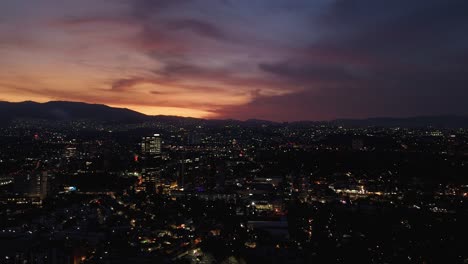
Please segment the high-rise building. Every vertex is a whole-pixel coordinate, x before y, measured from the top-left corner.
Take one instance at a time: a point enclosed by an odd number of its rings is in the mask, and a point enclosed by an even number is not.
[[[185,166],[185,161],[186,160],[182,159],[178,162],[177,179],[177,183],[180,189],[181,188],[184,189],[187,183],[186,180],[186,174],[185,176],[186,171]]]
[[[142,138],[141,149],[143,154],[157,155],[161,154],[161,145],[162,141],[160,135],[158,134],[154,134],[153,136],[149,136],[145,137]]]
[[[47,196],[48,192],[48,176],[47,172],[43,172],[38,175],[37,175],[35,188],[35,192],[34,194],[42,199],[43,199]]]
[[[48,177],[47,172],[34,172],[30,173],[25,173],[17,176],[14,180],[14,189],[17,194],[26,196],[31,197],[37,197],[43,200],[47,196],[48,192]]]
[[[157,167],[153,168],[147,168],[142,171],[142,177],[144,190],[148,193],[156,193],[157,188],[156,187],[158,180],[159,182],[160,174],[160,169]]]

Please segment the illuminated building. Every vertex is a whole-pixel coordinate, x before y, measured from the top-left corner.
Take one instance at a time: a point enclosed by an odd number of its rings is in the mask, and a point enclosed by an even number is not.
[[[41,173],[27,173],[17,177],[15,177],[14,182],[14,189],[17,194],[29,197],[37,197],[43,200],[47,196],[48,192],[48,176],[46,171]]]
[[[48,177],[47,172],[42,172],[41,174],[37,175],[36,179],[36,183],[33,196],[41,197],[39,198],[43,199],[47,196],[48,192]]]
[[[159,134],[154,134],[153,136],[145,137],[142,138],[141,149],[143,154],[150,154],[157,155],[161,154],[161,142],[162,142],[161,138]]]
[[[178,173],[177,181],[178,187],[184,189],[186,184],[185,169],[185,161],[183,158],[181,161],[180,159],[178,166],[178,170],[177,175]]]
[[[156,193],[157,187],[156,189],[157,182],[159,179],[160,173],[160,169],[158,168],[147,168],[142,171],[142,178],[144,190],[149,193]]]
[[[67,147],[65,150],[64,156],[67,158],[70,158],[76,156],[76,151],[77,153],[76,147]]]

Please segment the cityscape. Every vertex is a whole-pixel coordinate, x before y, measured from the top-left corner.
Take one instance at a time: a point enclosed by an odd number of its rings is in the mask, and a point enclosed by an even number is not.
[[[317,263],[465,263],[468,259],[467,243],[468,195],[468,129],[381,127],[348,127],[325,123],[277,123],[257,120],[244,122],[178,118],[172,120],[131,123],[103,123],[88,121],[16,120],[1,128],[0,149],[1,224],[0,231],[2,263]]]
[[[362,264],[468,264],[468,0],[78,0],[0,0],[0,264],[260,264],[265,263]]]

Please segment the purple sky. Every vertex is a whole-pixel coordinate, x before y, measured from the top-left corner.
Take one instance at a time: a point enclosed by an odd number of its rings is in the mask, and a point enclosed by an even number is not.
[[[1,0],[0,8],[0,100],[11,101],[33,100],[42,102],[53,100],[81,101],[129,108],[149,114],[166,114],[198,117],[247,119],[254,118],[283,121],[347,118],[452,114],[468,114],[468,1],[434,0],[301,0],[227,0],[221,1],[197,0]]]

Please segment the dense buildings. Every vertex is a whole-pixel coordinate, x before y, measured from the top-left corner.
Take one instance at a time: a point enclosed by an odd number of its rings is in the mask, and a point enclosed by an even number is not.
[[[0,235],[2,263],[145,263],[164,262],[187,263],[374,263],[462,263],[468,259],[466,242],[468,214],[468,131],[464,129],[381,127],[345,127],[326,124],[214,122],[199,120],[177,119],[172,121],[133,123],[95,123],[88,121],[38,123],[33,120],[17,121],[1,128],[0,139]]]

